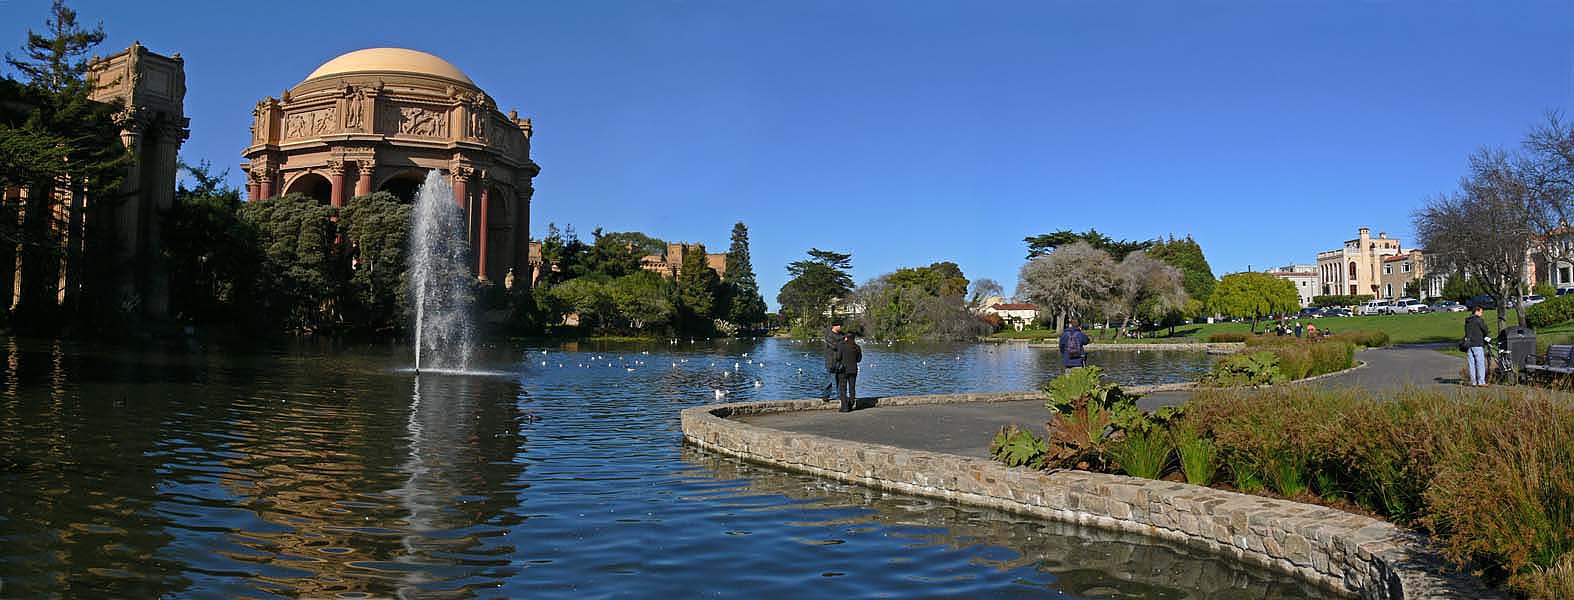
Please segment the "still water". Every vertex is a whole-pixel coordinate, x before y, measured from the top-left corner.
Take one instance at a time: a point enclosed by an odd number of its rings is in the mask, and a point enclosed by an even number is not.
[[[543,598],[751,597],[1325,598],[1319,590],[1178,545],[860,488],[751,465],[683,446],[678,410],[714,401],[717,389],[730,401],[811,396],[822,386],[819,356],[808,347],[782,340],[641,344],[497,345],[476,350],[481,376],[413,376],[407,348],[306,343],[246,353],[196,348],[123,349],[0,339],[0,598],[274,597]],[[860,385],[865,394],[1018,390],[1036,387],[1058,372],[1053,352],[1013,345],[869,346]],[[1148,383],[1193,378],[1210,363],[1203,354],[1145,353],[1096,357],[1120,381]]]

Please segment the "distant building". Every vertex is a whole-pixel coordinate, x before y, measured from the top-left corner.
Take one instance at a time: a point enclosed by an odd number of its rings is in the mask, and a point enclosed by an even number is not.
[[[1364,294],[1379,295],[1381,284],[1381,270],[1384,258],[1403,254],[1400,241],[1381,231],[1377,237],[1371,237],[1369,227],[1359,227],[1357,238],[1346,241],[1340,249],[1317,253],[1316,273],[1318,281],[1318,295],[1355,295]]]
[[[988,306],[982,310],[980,314],[991,314],[999,317],[1006,322],[1016,325],[1022,325],[1029,324],[1037,320],[1039,312],[1037,305],[1025,303],[996,303]]]
[[[1289,281],[1296,289],[1300,306],[1305,307],[1311,306],[1313,297],[1319,294],[1319,277],[1316,265],[1292,265],[1284,266],[1272,271],[1267,271],[1267,274]]]
[[[640,259],[640,265],[642,269],[654,272],[668,278],[676,278],[680,271],[683,260],[691,251],[695,251],[699,248],[699,244],[669,243],[664,254],[660,255],[648,255]],[[726,272],[726,253],[706,253],[705,258],[706,264],[717,273],[718,277],[724,277]]]
[[[1411,250],[1410,252],[1384,258],[1381,269],[1379,290],[1376,296],[1381,299],[1391,299],[1409,296],[1404,291],[1411,281],[1419,281],[1418,299],[1425,299],[1440,296],[1445,277],[1428,277],[1424,252],[1420,250]]]

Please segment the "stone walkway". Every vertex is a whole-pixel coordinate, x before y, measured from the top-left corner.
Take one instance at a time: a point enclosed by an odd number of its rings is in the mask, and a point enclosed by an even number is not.
[[[850,413],[831,411],[804,411],[745,417],[744,422],[775,429],[819,435],[833,438],[975,457],[986,457],[988,440],[1002,426],[1012,423],[1040,428],[1049,415],[1042,401],[1025,401],[892,407],[879,408],[877,397],[860,400],[861,409]],[[1357,387],[1376,391],[1415,386],[1458,385],[1464,360],[1437,352],[1434,346],[1404,346],[1363,350],[1357,353],[1356,359],[1367,363],[1366,367],[1316,381],[1309,384],[1328,387]],[[1138,404],[1149,411],[1160,406],[1182,404],[1192,396],[1191,390],[1152,393],[1143,397]]]

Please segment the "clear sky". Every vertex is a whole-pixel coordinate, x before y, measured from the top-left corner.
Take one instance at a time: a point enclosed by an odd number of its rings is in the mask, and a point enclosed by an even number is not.
[[[1314,261],[1316,251],[1335,248],[1363,225],[1410,240],[1410,214],[1426,197],[1453,189],[1473,148],[1512,145],[1549,110],[1574,111],[1574,2],[913,2],[837,1],[339,2],[175,2],[77,0],[72,6],[107,29],[106,55],[139,39],[153,51],[186,57],[191,131],[183,155],[229,167],[235,185],[254,102],[293,86],[321,62],[363,47],[400,46],[431,52],[456,64],[500,103],[535,120],[534,157],[543,167],[532,208],[532,235],[542,235],[548,222],[573,224],[579,232],[637,230],[671,241],[696,241],[723,252],[732,223],[746,221],[762,290],[773,307],[788,263],[813,246],[852,253],[858,282],[901,267],[954,259],[970,278],[992,277],[1012,291],[1028,234],[1093,227],[1120,239],[1192,234],[1218,273]],[[46,17],[47,0],[0,0],[0,45],[13,52]]]

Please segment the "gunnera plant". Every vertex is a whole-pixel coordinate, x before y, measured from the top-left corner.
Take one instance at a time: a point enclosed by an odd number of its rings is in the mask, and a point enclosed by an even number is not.
[[[1028,431],[1013,425],[1006,425],[996,434],[989,448],[991,457],[1009,466],[1028,466],[1039,469],[1049,448],[1045,442]]]

